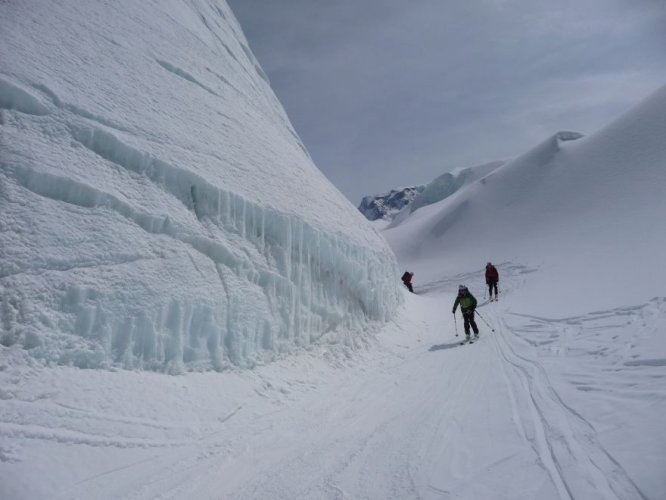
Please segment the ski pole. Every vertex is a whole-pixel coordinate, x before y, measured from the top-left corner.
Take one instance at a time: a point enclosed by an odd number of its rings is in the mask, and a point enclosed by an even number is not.
[[[476,311],[477,314],[482,321],[490,328],[492,332],[495,332],[495,329],[491,327],[488,323],[478,311]]]
[[[457,327],[457,322],[456,318],[455,313],[453,313],[454,319],[455,335],[456,336],[458,336]]]

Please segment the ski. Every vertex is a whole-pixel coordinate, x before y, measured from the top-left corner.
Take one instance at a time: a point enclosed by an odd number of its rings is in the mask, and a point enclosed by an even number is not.
[[[467,338],[464,340],[460,341],[460,345],[464,345],[470,343],[468,344],[473,344],[474,342],[479,340],[479,338],[478,336],[474,336],[474,337]]]
[[[464,345],[470,343],[468,344],[473,344],[474,342],[479,340],[479,336],[477,335],[473,336],[475,337],[468,338],[460,342],[460,345]]]

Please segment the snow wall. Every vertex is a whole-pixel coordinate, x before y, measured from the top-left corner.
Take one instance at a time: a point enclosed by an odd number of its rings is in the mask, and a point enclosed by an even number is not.
[[[28,0],[0,4],[0,342],[6,346],[21,346],[47,362],[93,368],[116,366],[177,372],[187,369],[222,369],[265,362],[317,341],[351,342],[375,323],[388,320],[402,299],[395,258],[383,238],[315,167],[251,52],[235,18],[224,0],[75,1]]]

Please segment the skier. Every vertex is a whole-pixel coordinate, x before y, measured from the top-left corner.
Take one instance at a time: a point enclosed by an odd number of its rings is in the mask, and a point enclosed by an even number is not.
[[[490,262],[488,262],[485,269],[485,275],[486,283],[489,289],[489,297],[490,301],[493,301],[493,289],[495,294],[495,301],[499,300],[498,299],[498,287],[499,275],[498,271],[494,265]]]
[[[412,284],[411,283],[412,278],[414,274],[413,272],[405,271],[401,278],[404,284],[408,289],[410,292],[414,293]]]
[[[470,324],[476,338],[478,338],[479,330],[474,318],[474,314],[477,303],[476,299],[469,291],[465,285],[459,285],[458,293],[452,311],[454,315],[459,304],[460,306],[464,321],[464,329],[467,341],[470,341]]]

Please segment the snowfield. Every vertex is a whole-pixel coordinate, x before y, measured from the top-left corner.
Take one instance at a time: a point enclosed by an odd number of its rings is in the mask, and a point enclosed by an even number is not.
[[[529,275],[521,266],[502,266],[501,301],[480,306],[479,311],[496,332],[492,332],[480,320],[481,338],[476,344],[459,346],[449,308],[459,276],[422,295],[408,296],[399,317],[379,334],[377,341],[358,351],[345,353],[323,347],[253,370],[168,376],[147,372],[91,370],[33,367],[17,348],[3,350],[0,472],[3,498],[95,498],[99,499],[206,498],[370,498],[623,499],[660,498],[664,487],[665,438],[662,419],[665,407],[663,329],[666,302],[663,298],[639,307],[628,307],[575,317],[541,318],[508,312],[516,305],[511,296]]]
[[[588,136],[562,131],[435,203],[419,208],[380,233],[317,172],[272,92],[225,1],[190,0],[79,3],[33,1],[0,3],[0,498],[5,499],[540,499],[662,499],[666,488],[666,303],[663,252],[666,242],[666,86],[602,130]],[[450,314],[458,284],[466,284],[478,300],[479,342],[461,346],[462,318]],[[491,260],[501,273],[499,302],[486,301],[483,268]],[[403,270],[414,271],[415,295],[398,285]]]

